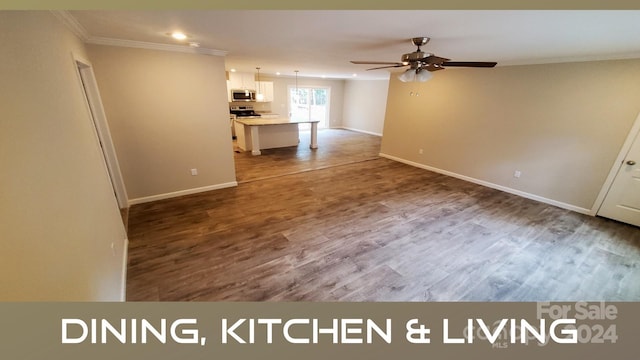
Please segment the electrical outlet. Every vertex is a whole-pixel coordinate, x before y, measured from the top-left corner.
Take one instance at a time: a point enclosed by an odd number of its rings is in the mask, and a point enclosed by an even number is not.
[[[421,147],[418,151],[419,154],[423,154],[423,150]]]
[[[191,171],[191,175],[194,176],[198,175],[198,170],[194,168],[194,169],[189,170]]]
[[[513,172],[515,173],[513,174],[514,178],[520,178],[522,174],[521,171],[517,170]]]

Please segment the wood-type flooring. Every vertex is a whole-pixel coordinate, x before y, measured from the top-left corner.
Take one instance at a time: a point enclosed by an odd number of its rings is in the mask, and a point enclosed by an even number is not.
[[[335,129],[323,129],[318,131],[318,149],[309,149],[310,141],[310,131],[300,131],[300,144],[296,147],[291,147],[261,150],[262,156],[253,156],[250,151],[242,152],[234,145],[235,152],[236,178],[239,183],[264,179],[281,175],[320,169],[332,166],[344,165],[364,160],[377,159],[380,151],[380,137],[368,135],[350,131]]]
[[[325,164],[296,164],[298,149],[292,148],[289,155],[281,155],[286,166],[272,165],[272,176],[267,176],[264,169],[253,171],[253,179],[235,187],[133,206],[129,215],[129,252],[127,300],[172,301],[576,301],[582,300],[640,301],[640,229],[613,221],[579,214],[503,192],[381,158],[341,159],[326,160]],[[325,147],[330,148],[332,135],[347,143],[370,142],[371,147],[379,146],[379,138],[342,130],[323,132]],[[240,165],[237,174],[251,174],[251,170]],[[300,172],[291,174],[297,166]]]

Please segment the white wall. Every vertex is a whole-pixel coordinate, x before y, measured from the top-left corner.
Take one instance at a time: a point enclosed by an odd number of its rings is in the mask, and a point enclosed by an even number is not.
[[[583,210],[591,208],[635,119],[640,111],[640,60],[610,61],[500,67],[492,69],[451,69],[437,72],[427,83],[403,83],[391,77],[381,152],[398,158],[548,199]],[[514,170],[522,171],[521,179],[513,178]]]
[[[63,300],[70,301],[119,300],[122,296],[125,259],[126,235],[90,117],[71,53],[86,57],[84,45],[49,12],[16,12],[2,11],[0,15],[0,47],[3,53],[0,66],[0,301]]]
[[[100,45],[87,45],[88,50],[94,69],[126,187],[132,204],[203,190],[232,186],[236,184],[224,63],[224,57]],[[190,171],[193,167],[198,170],[198,176],[192,176]]]
[[[367,133],[378,135],[382,135],[386,109],[389,80],[348,80],[345,82],[344,99],[345,106],[343,112],[342,127]]]

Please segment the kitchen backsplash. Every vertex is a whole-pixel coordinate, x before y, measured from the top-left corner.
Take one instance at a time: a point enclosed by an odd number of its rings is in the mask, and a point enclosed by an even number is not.
[[[271,102],[231,102],[230,101],[229,106],[245,106],[249,105],[253,106],[253,110],[257,112],[272,112],[271,106]]]

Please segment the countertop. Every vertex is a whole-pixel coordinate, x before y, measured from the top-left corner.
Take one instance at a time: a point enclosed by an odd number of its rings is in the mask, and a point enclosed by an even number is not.
[[[276,125],[294,124],[305,123],[318,123],[320,120],[294,120],[287,118],[267,118],[253,117],[249,118],[243,117],[244,118],[239,118],[234,121],[244,125],[251,126]]]

